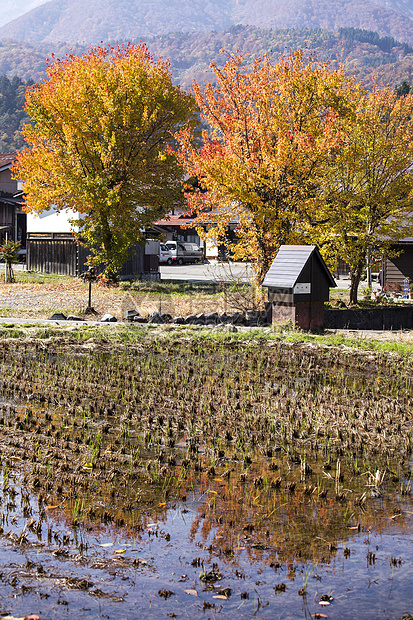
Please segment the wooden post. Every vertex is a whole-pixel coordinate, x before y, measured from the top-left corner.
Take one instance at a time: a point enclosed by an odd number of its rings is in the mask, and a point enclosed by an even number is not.
[[[7,284],[7,276],[8,266],[6,260],[5,262],[5,281]],[[6,245],[8,241],[8,233],[6,229],[5,235],[6,241]]]

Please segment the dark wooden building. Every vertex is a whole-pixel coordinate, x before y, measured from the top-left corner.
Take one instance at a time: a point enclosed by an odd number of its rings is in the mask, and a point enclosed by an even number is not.
[[[6,233],[8,239],[21,242],[21,247],[24,248],[26,244],[26,223],[27,217],[22,208],[22,193],[19,181],[13,180],[11,170],[18,153],[12,153],[0,153],[0,225],[1,229],[0,234],[0,242],[4,242],[6,238]]]
[[[269,302],[268,311],[271,315],[272,324],[285,320],[290,320],[296,325],[304,329],[318,329],[324,326],[324,302],[329,300],[329,289],[336,285],[317,247],[300,245],[294,246],[282,245],[263,282],[263,286],[268,288],[268,296]]]

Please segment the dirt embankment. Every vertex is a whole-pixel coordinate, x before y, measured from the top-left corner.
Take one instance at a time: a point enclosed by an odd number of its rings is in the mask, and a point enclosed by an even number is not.
[[[135,310],[144,317],[153,312],[166,312],[174,316],[183,316],[205,312],[232,312],[239,309],[221,294],[210,295],[197,293],[171,294],[135,291],[126,289],[121,286],[110,288],[100,286],[96,284],[92,284],[92,304],[98,316],[83,314],[88,302],[88,285],[80,280],[73,279],[69,281],[44,283],[8,283],[0,282],[0,316],[7,320],[14,317],[31,319],[35,318],[48,319],[55,312],[61,312],[68,316],[72,314],[88,320],[96,320],[108,312],[121,321],[126,310]],[[409,330],[392,331],[376,330],[348,330],[330,329],[328,333],[341,333],[352,340],[361,338],[406,343],[413,343],[413,331]]]
[[[82,282],[74,280],[73,282],[61,284],[51,283],[40,284],[36,283],[0,283],[0,315],[7,316],[14,316],[31,318],[36,317],[46,318],[54,312],[59,311],[68,314],[81,314],[88,304],[88,286]],[[118,315],[121,310],[123,294],[117,289],[103,289],[94,285],[92,295],[92,303],[99,314],[109,312]]]
[[[109,313],[121,320],[126,310],[134,310],[145,316],[152,312],[167,312],[174,316],[213,311],[222,312],[231,312],[237,309],[233,306],[220,295],[193,294],[177,295],[171,295],[163,293],[141,292],[126,290],[121,286],[112,288],[108,288],[92,284],[92,305],[99,316]],[[59,283],[0,283],[0,317],[49,318],[55,312],[61,312],[67,315],[72,315],[82,316],[88,303],[88,285],[79,280],[74,280],[69,282]],[[89,315],[83,318],[97,318]]]

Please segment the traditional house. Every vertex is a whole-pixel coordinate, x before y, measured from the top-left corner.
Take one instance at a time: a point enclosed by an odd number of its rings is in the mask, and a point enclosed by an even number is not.
[[[87,269],[84,264],[88,255],[83,247],[76,241],[70,220],[79,218],[79,214],[72,212],[64,212],[58,213],[52,208],[37,215],[29,213],[27,217],[27,252],[26,263],[28,269],[48,273],[77,276]]]
[[[211,260],[227,260],[231,258],[225,244],[217,244],[213,242],[209,242],[205,243],[199,236],[195,227],[190,226],[193,224],[194,218],[188,215],[184,208],[175,207],[173,211],[168,214],[163,218],[155,222],[148,233],[159,236],[165,242],[170,240],[194,243],[203,249],[205,258]],[[226,234],[229,241],[235,241],[236,237],[234,230],[238,223],[235,221],[228,226]],[[208,229],[214,225],[203,224],[204,228]]]
[[[17,157],[17,153],[0,153],[0,241],[4,242],[6,237],[15,241],[20,241],[22,248],[26,248],[26,227],[27,217],[22,208],[22,185],[20,181],[16,181],[12,177],[11,169]]]

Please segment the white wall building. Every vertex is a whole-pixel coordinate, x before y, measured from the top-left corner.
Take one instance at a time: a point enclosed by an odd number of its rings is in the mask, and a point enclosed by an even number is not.
[[[39,214],[27,214],[27,233],[71,233],[75,231],[77,227],[72,224],[70,220],[80,220],[82,215],[75,211],[66,211],[57,212],[55,208],[51,207],[50,209]]]

